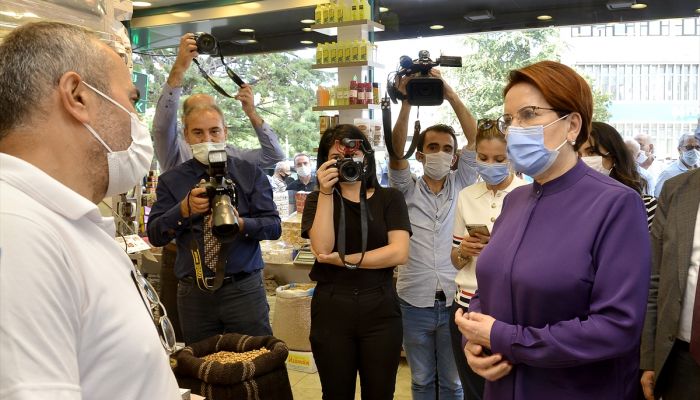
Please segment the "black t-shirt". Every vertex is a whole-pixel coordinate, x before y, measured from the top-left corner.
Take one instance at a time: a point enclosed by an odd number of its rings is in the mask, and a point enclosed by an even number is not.
[[[388,245],[388,232],[394,230],[404,230],[411,233],[411,227],[406,203],[403,194],[394,188],[388,188],[378,187],[367,201],[367,207],[373,219],[368,221],[367,252]],[[366,269],[360,268],[353,270],[316,261],[309,275],[312,280],[319,282],[336,284],[361,289],[379,286],[392,281],[394,265],[379,269]],[[360,204],[344,199],[346,222],[346,254],[361,253],[361,223]],[[307,238],[314,221],[319,193],[315,191],[307,197],[302,218],[301,231],[302,237]],[[336,192],[334,196],[334,221],[336,240],[338,236],[338,229],[340,213],[340,196]],[[332,251],[338,251],[336,242]]]
[[[316,177],[312,175],[311,181],[310,179],[309,183],[305,184],[299,180],[300,179],[295,180],[287,185],[287,190],[296,191],[306,191],[310,192],[314,190],[316,185]]]

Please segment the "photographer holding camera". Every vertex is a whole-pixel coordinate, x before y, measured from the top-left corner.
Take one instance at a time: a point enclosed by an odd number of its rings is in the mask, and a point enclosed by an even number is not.
[[[452,231],[458,193],[464,188],[476,182],[475,149],[476,123],[470,112],[450,86],[442,79],[439,71],[433,67],[427,74],[443,81],[444,97],[451,105],[469,142],[457,160],[456,156],[457,140],[453,129],[446,125],[434,125],[424,130],[417,139],[416,159],[422,163],[425,173],[421,178],[414,180],[411,175],[408,161],[390,153],[389,180],[391,187],[396,188],[404,194],[409,211],[413,231],[408,262],[398,268],[397,290],[399,295],[402,312],[404,339],[403,344],[411,370],[413,399],[434,399],[436,375],[439,380],[440,399],[463,399],[463,392],[452,351],[449,325],[450,309],[456,289],[455,278],[457,272],[453,267],[450,259]],[[404,98],[398,119],[392,133],[393,148],[402,151],[405,145],[411,104]],[[406,87],[412,76],[401,76],[396,87],[407,98]],[[459,162],[456,171],[450,171],[455,162]]]
[[[178,133],[177,124],[177,112],[184,76],[195,58],[199,55],[197,42],[193,33],[187,33],[181,37],[176,60],[170,72],[168,79],[163,88],[157,104],[152,127],[155,151],[162,173],[192,158],[192,154],[188,145]],[[253,164],[264,168],[273,166],[276,162],[283,160],[285,156],[275,132],[255,111],[253,90],[250,86],[244,84],[235,97],[241,102],[242,108],[252,124],[261,145],[261,149],[243,150],[230,145],[226,145],[226,152],[233,157],[243,159]],[[201,93],[192,95],[183,102],[183,118],[190,108],[201,105],[216,105],[215,98],[206,94]]]
[[[191,107],[184,116],[184,133],[194,157],[160,176],[157,191],[157,200],[151,211],[148,226],[149,240],[155,246],[163,246],[175,238],[177,243],[175,274],[178,280],[177,300],[180,324],[186,344],[191,343],[222,333],[232,332],[257,336],[270,335],[269,310],[261,275],[263,265],[259,240],[275,240],[281,235],[281,222],[274,203],[270,184],[262,170],[251,163],[222,152],[227,132],[221,110],[213,105]]]
[[[319,142],[317,176],[319,189],[307,197],[302,220],[302,237],[309,238],[316,260],[309,276],[317,283],[311,304],[311,319],[310,342],[321,382],[324,399],[347,399],[355,397],[356,377],[359,370],[363,399],[392,399],[400,356],[402,331],[400,311],[393,283],[394,266],[406,262],[411,229],[404,198],[398,190],[380,187],[376,181],[375,160],[370,143],[358,128],[352,125],[343,124],[327,130]]]

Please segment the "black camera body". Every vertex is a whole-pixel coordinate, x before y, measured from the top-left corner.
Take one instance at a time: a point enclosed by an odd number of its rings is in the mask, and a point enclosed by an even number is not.
[[[209,151],[209,181],[201,184],[197,187],[203,187],[207,191],[201,196],[209,198],[212,224],[212,233],[222,242],[231,242],[240,229],[238,221],[234,211],[237,204],[237,200],[235,186],[232,180],[226,177],[226,170],[227,156],[225,150]]]
[[[362,139],[354,139],[344,138],[342,142],[344,157],[336,162],[336,168],[338,169],[339,177],[339,182],[355,182],[364,179],[364,161],[357,161],[352,157],[357,150],[363,149],[362,143]]]
[[[442,56],[433,61],[430,57],[428,50],[421,50],[417,59],[413,60],[408,56],[402,56],[400,59],[400,69],[396,71],[394,81],[389,81],[387,85],[387,91],[392,101],[397,104],[397,99],[407,99],[409,104],[417,106],[431,106],[443,104],[444,96],[444,86],[442,80],[436,77],[432,77],[428,76],[429,71],[434,67],[438,66],[453,67],[462,67],[462,62],[461,57],[453,56]],[[406,88],[406,97],[399,91],[396,85],[396,79],[401,77],[412,75],[421,75],[408,81]]]
[[[196,32],[193,37],[196,43],[197,47],[197,51],[199,54],[216,55],[218,52],[218,42],[214,36],[208,33],[202,32]]]

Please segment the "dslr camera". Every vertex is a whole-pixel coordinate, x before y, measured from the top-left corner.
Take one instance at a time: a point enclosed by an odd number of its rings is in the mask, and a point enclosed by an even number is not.
[[[212,233],[222,242],[231,242],[240,229],[238,221],[234,212],[234,208],[237,204],[235,186],[231,179],[226,177],[226,172],[227,156],[225,150],[209,151],[208,157],[209,161],[209,181],[198,185],[198,187],[204,187],[207,191],[200,196],[209,198],[212,224]]]
[[[444,86],[442,80],[436,77],[432,77],[428,76],[429,71],[434,67],[438,66],[453,67],[462,67],[462,62],[461,57],[455,56],[442,56],[433,61],[430,57],[428,50],[421,50],[417,59],[412,60],[408,55],[401,56],[399,69],[395,73],[395,77],[387,83],[387,91],[392,101],[396,104],[398,99],[402,100],[406,98],[411,105],[420,106],[431,106],[443,104],[444,96]],[[406,88],[406,97],[399,91],[397,85],[397,79],[403,76],[409,76],[411,75],[420,75],[408,81]]]
[[[208,33],[202,32],[196,32],[193,37],[196,43],[197,49],[198,54],[216,55],[218,52],[218,42],[214,36]]]
[[[354,182],[364,178],[364,166],[363,161],[358,161],[353,158],[354,153],[358,150],[364,149],[363,148],[361,139],[354,139],[344,138],[340,144],[343,146],[344,158],[337,161],[336,166],[339,173],[339,182]]]

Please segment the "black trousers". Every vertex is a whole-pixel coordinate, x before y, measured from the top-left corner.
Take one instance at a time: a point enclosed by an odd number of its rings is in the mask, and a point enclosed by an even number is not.
[[[695,400],[700,399],[700,366],[692,357],[689,352],[688,343],[677,340],[676,341],[668,357],[657,378],[655,386],[655,394],[658,399],[659,395],[664,400]]]
[[[362,400],[378,399],[389,400],[393,398],[402,342],[402,323],[398,297],[391,282],[383,286],[362,290],[319,283],[316,288],[311,303],[311,317],[310,340],[322,387],[324,400],[351,400],[355,398],[356,375],[359,371]]]
[[[462,335],[458,329],[454,319],[457,310],[462,307],[457,303],[453,301],[451,308],[450,329],[452,343],[452,347],[459,376],[462,384],[465,400],[481,400],[483,396],[485,382],[484,378],[472,371],[467,362],[462,343]],[[463,308],[466,312],[467,310]]]

